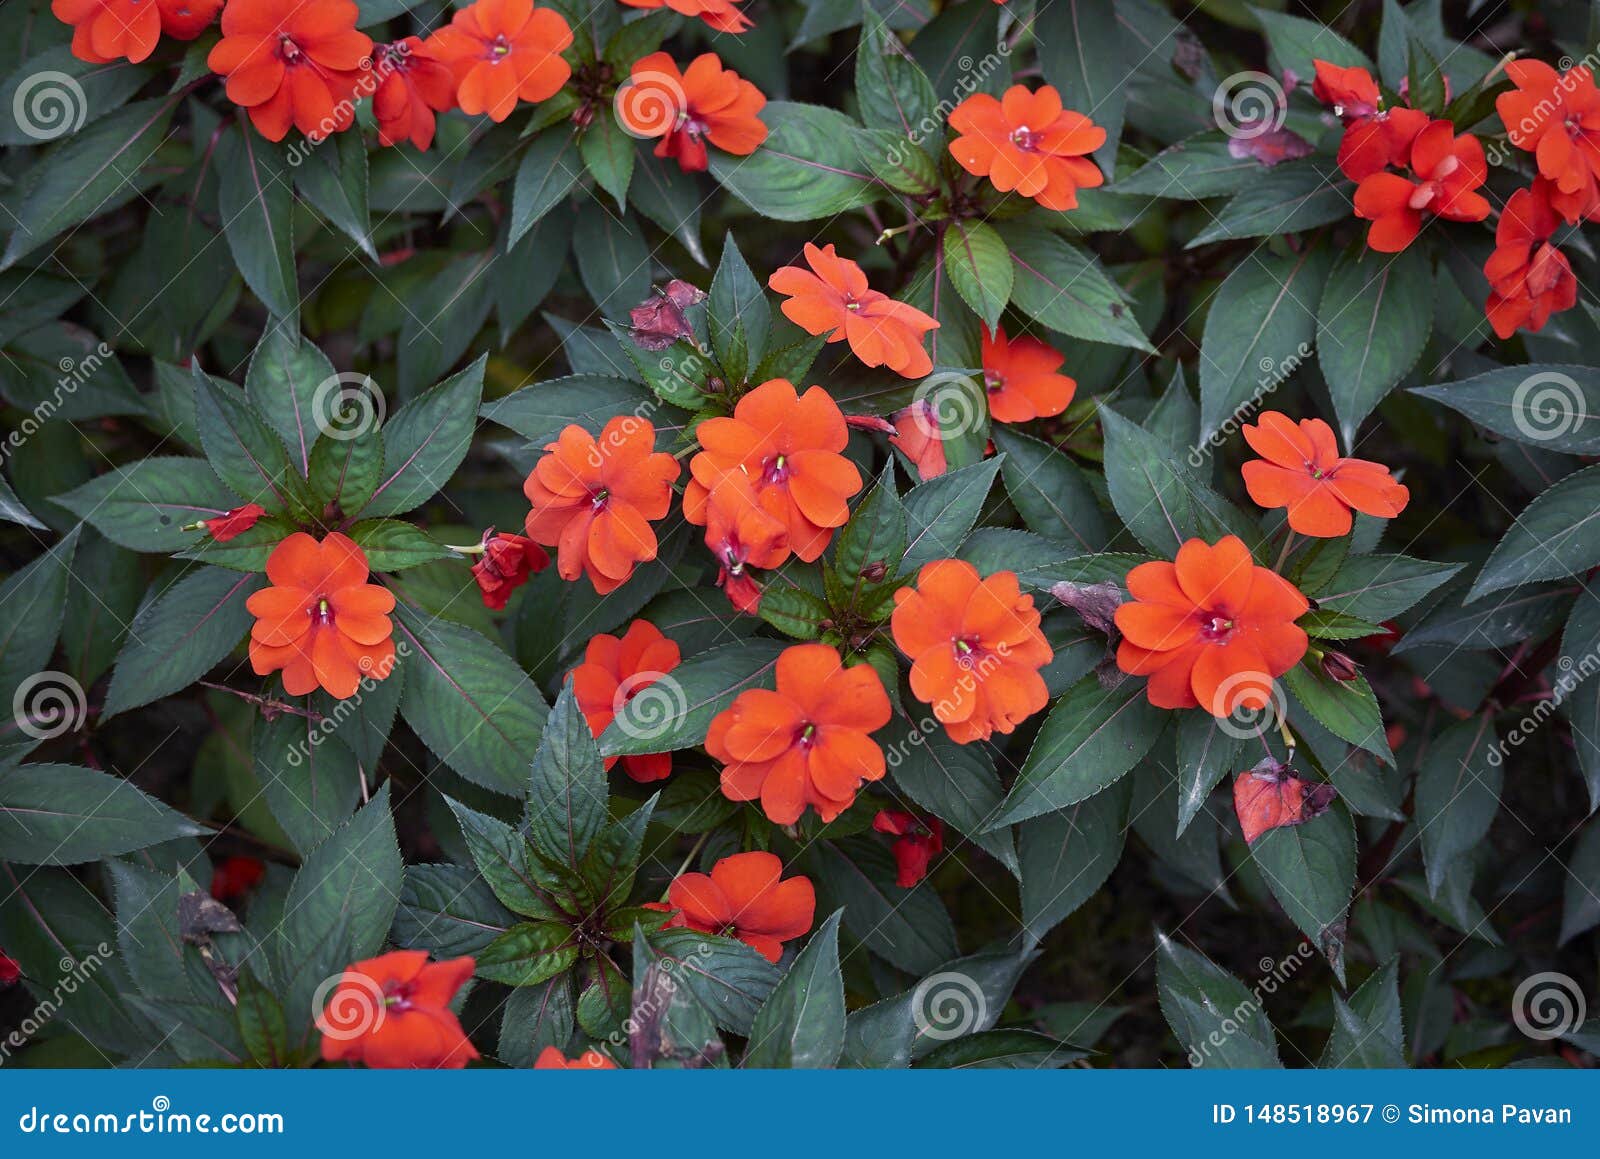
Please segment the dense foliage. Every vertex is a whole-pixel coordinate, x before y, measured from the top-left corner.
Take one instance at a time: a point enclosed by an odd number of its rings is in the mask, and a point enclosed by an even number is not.
[[[1600,605],[1586,583],[1600,563],[1600,315],[1586,291],[1600,206],[1600,10],[1578,0],[1265,0],[474,0],[12,0],[0,8],[0,446],[0,696],[14,712],[0,739],[0,1064],[165,1066],[1364,1066],[1594,1063],[1600,853]]]

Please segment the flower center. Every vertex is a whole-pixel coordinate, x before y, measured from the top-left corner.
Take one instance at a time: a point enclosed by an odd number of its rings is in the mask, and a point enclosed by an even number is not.
[[[797,732],[795,743],[804,748],[810,748],[816,741],[817,726],[814,722],[805,721]]]
[[[491,42],[489,55],[492,60],[497,61],[506,57],[511,53],[511,46],[504,35],[499,35]]]
[[[606,488],[601,488],[592,493],[591,502],[593,508],[597,511],[604,510],[609,500],[609,492]]]
[[[319,597],[316,606],[312,611],[311,615],[315,625],[330,625],[335,621],[330,602],[326,597]]]
[[[298,45],[287,35],[280,35],[279,53],[288,64],[299,64],[303,59],[304,54]]]
[[[1005,386],[1005,376],[995,371],[984,371],[984,379],[986,391],[991,394],[997,393],[1003,390]]]
[[[789,476],[785,454],[779,454],[766,461],[764,465],[764,477],[766,482],[773,484],[783,484]]]
[[[1037,151],[1041,135],[1024,125],[1018,127],[1012,131],[1010,140],[1018,148],[1027,152]]]
[[[969,670],[976,666],[982,654],[981,638],[974,636],[952,638],[952,645],[955,652],[958,666]]]
[[[1224,643],[1231,638],[1238,626],[1237,620],[1213,613],[1206,616],[1202,621],[1200,632],[1203,639],[1212,643]]]

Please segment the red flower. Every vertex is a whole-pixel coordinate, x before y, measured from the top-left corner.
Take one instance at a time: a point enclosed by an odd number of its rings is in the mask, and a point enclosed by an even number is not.
[[[86,62],[102,64],[121,58],[137,63],[149,58],[162,34],[183,41],[194,40],[209,26],[223,5],[223,0],[52,0],[51,10],[58,19],[74,28],[71,50],[75,57]]]
[[[250,657],[253,670],[260,676],[282,670],[284,690],[292,696],[305,695],[320,687],[339,700],[353,696],[363,679],[383,680],[393,670],[395,655],[390,616],[396,600],[388,588],[368,583],[369,568],[361,548],[341,533],[330,533],[320,544],[309,534],[297,531],[280,542],[269,557],[265,571],[273,586],[251,594],[245,606],[257,619],[251,630]]]
[[[533,507],[526,519],[527,536],[539,544],[558,547],[558,573],[569,582],[586,573],[598,594],[607,595],[627,580],[638,563],[656,559],[658,544],[651,522],[667,516],[674,482],[682,467],[671,454],[654,452],[655,430],[649,421],[631,416],[615,416],[606,423],[598,440],[577,424],[566,426],[525,480],[524,492]]]
[[[661,139],[654,151],[657,157],[674,158],[684,172],[700,172],[708,167],[707,141],[727,153],[748,156],[766,139],[769,130],[757,115],[767,100],[753,83],[722,67],[719,57],[709,52],[698,57],[682,73],[667,52],[657,52],[642,58],[632,66],[630,82],[617,92],[616,111],[621,125],[634,136]]]
[[[453,72],[419,37],[411,36],[391,44],[378,46],[375,52],[375,75],[380,78],[373,99],[373,112],[377,122],[379,144],[391,146],[408,141],[420,150],[429,149],[437,127],[435,113],[452,109],[455,103],[455,80]]]
[[[923,335],[940,325],[935,319],[912,306],[870,288],[865,274],[856,262],[838,256],[832,243],[821,248],[806,242],[803,252],[810,271],[793,265],[780,268],[770,276],[769,288],[789,298],[781,306],[786,317],[813,336],[827,335],[830,343],[847,340],[854,354],[869,367],[884,366],[907,378],[922,378],[932,371],[932,361],[923,345]]]
[[[1054,653],[1040,629],[1041,618],[1031,596],[1021,592],[1015,573],[1002,571],[983,579],[975,567],[963,560],[947,559],[928,562],[919,570],[915,587],[897,590],[890,624],[895,642],[911,661],[910,687],[919,700],[932,705],[934,714],[957,744],[989,739],[994,732],[1007,733],[1046,705],[1049,693],[1038,670],[1051,661]]]
[[[565,18],[554,9],[534,7],[533,0],[480,0],[456,11],[450,24],[436,31],[427,43],[436,58],[451,66],[457,81],[456,98],[462,111],[472,115],[485,114],[498,123],[510,116],[519,101],[536,102],[553,97],[570,78],[571,68],[561,54],[573,43],[573,34]]]
[[[1495,105],[1514,146],[1535,154],[1539,174],[1551,182],[1550,204],[1570,224],[1600,212],[1600,98],[1590,69],[1581,65],[1561,74],[1546,63],[1530,59],[1508,61],[1504,71],[1517,89],[1500,94]]]
[[[736,34],[753,27],[753,23],[738,9],[736,0],[622,0],[623,4],[642,9],[658,9],[665,7],[692,18],[698,18],[715,31]]]
[[[595,1049],[585,1050],[578,1058],[568,1059],[556,1046],[546,1046],[534,1063],[534,1069],[576,1069],[581,1070],[618,1069],[616,1063]]]
[[[893,416],[895,432],[887,441],[911,459],[922,481],[944,474],[948,466],[937,411],[928,398],[919,398]]]
[[[1011,340],[999,326],[991,333],[985,325],[981,330],[981,357],[990,414],[996,422],[1019,423],[1063,413],[1071,403],[1076,391],[1076,380],[1056,372],[1065,360],[1062,354],[1038,338],[1024,335]]]
[[[226,94],[233,103],[247,109],[255,128],[269,141],[281,141],[293,126],[314,142],[353,123],[357,88],[370,64],[372,40],[356,29],[360,9],[350,0],[228,0],[221,19],[222,38],[208,55],[208,67],[227,77]]]
[[[543,571],[549,565],[549,557],[546,551],[531,539],[511,533],[488,535],[483,542],[483,553],[470,569],[479,587],[484,605],[494,610],[503,610],[511,594],[533,574]]]
[[[1077,190],[1101,186],[1105,178],[1097,165],[1087,157],[1106,143],[1107,133],[1082,113],[1064,109],[1058,90],[1047,84],[1032,93],[1023,85],[1011,86],[1000,100],[983,92],[967,97],[949,114],[949,125],[958,135],[949,146],[951,154],[964,169],[975,176],[986,176],[1002,194],[1013,190],[1049,209],[1063,211],[1078,207]]]
[[[1347,177],[1359,182],[1391,166],[1404,166],[1414,137],[1428,124],[1429,117],[1421,111],[1405,107],[1383,110],[1380,89],[1367,70],[1359,67],[1344,68],[1317,59],[1313,95],[1326,105],[1347,125],[1338,152],[1338,164]]]
[[[721,782],[724,795],[734,801],[759,800],[766,817],[777,825],[795,824],[808,806],[814,807],[826,824],[850,807],[863,780],[880,780],[887,770],[883,750],[869,735],[889,722],[892,709],[877,671],[867,664],[844,668],[837,650],[825,644],[796,644],[782,652],[776,666],[776,691],[748,688],[712,721],[704,744],[708,753],[723,764]]]
[[[912,888],[926,876],[932,859],[944,849],[944,825],[938,818],[930,818],[923,822],[910,812],[884,810],[877,813],[872,826],[877,832],[894,835],[898,838],[890,848],[897,865],[897,885],[903,888]]]
[[[584,662],[570,673],[578,704],[594,736],[598,738],[627,703],[675,669],[682,659],[678,645],[647,620],[634,620],[622,638],[606,634],[594,635],[586,648]],[[623,756],[624,771],[636,782],[645,783],[666,779],[671,773],[671,753]],[[618,761],[614,756],[605,762],[608,769]],[[662,706],[671,710],[669,701]]]
[[[1485,312],[1498,337],[1508,338],[1520,327],[1536,333],[1552,315],[1575,306],[1579,286],[1564,253],[1548,243],[1560,220],[1549,200],[1551,185],[1542,177],[1529,189],[1517,190],[1508,201],[1497,224],[1495,251],[1485,263],[1484,272],[1492,287]]]
[[[448,1004],[473,973],[475,960],[468,956],[430,964],[424,950],[401,950],[351,964],[315,1023],[321,1034],[321,1057],[326,1061],[360,1062],[371,1068],[458,1069],[479,1056]]]
[[[0,949],[0,986],[9,986],[20,980],[22,973],[20,964]]]
[[[1377,173],[1362,180],[1355,193],[1354,203],[1357,216],[1373,222],[1368,234],[1368,244],[1374,251],[1392,253],[1403,251],[1419,234],[1425,213],[1457,221],[1481,221],[1489,215],[1489,202],[1474,190],[1483,184],[1488,170],[1479,140],[1470,135],[1456,136],[1449,120],[1435,120],[1417,135],[1410,148],[1410,167],[1417,181],[1392,173]]]
[[[242,897],[261,881],[265,873],[265,863],[258,858],[243,856],[233,856],[224,859],[215,865],[209,891],[214,899],[226,902]]]
[[[814,922],[815,896],[811,880],[801,875],[780,881],[783,865],[778,856],[764,851],[734,854],[718,861],[709,874],[687,873],[675,878],[669,889],[670,904],[678,910],[683,927],[744,941],[774,964],[782,955],[782,943],[804,935]]]
[[[743,476],[729,475],[705,498],[706,543],[719,563],[718,582],[735,608],[746,614],[758,614],[761,588],[750,574],[750,568],[767,569],[781,565],[788,556],[788,526],[762,505],[754,489]]]
[[[203,521],[203,526],[217,542],[227,542],[254,526],[259,519],[266,514],[265,509],[259,505],[251,503],[232,509],[221,516]]]
[[[739,399],[732,416],[706,419],[695,430],[703,449],[692,458],[683,506],[686,521],[710,528],[711,508],[720,507],[723,520],[736,522],[751,493],[763,511],[787,529],[784,553],[770,537],[770,526],[739,528],[741,539],[750,547],[764,546],[764,566],[777,566],[789,550],[808,563],[820,557],[835,529],[849,521],[848,499],[862,488],[860,472],[844,454],[850,435],[842,412],[825,389],[815,385],[799,396],[790,381],[775,379],[762,383]],[[708,542],[715,552],[720,544],[708,534]]]
[[[1404,510],[1410,493],[1381,463],[1340,457],[1332,429],[1320,419],[1303,419],[1298,425],[1280,412],[1262,412],[1256,425],[1244,424],[1245,441],[1263,458],[1246,462],[1241,471],[1251,498],[1264,509],[1286,507],[1289,527],[1300,534],[1329,539],[1350,533],[1353,510],[1382,518],[1392,518]]]
[[[1241,539],[1227,535],[1214,546],[1193,538],[1180,547],[1175,563],[1153,561],[1133,567],[1126,580],[1132,599],[1116,608],[1115,623],[1124,636],[1115,659],[1124,673],[1148,677],[1147,696],[1153,706],[1170,709],[1202,707],[1217,717],[1228,717],[1241,708],[1265,708],[1273,695],[1273,680],[1298,664],[1309,644],[1306,632],[1294,623],[1309,608],[1305,597],[1292,585],[1268,569],[1255,565]]]

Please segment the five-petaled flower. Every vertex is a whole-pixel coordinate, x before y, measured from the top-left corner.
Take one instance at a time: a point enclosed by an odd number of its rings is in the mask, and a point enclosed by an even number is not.
[[[1392,166],[1404,166],[1414,137],[1430,122],[1427,113],[1403,106],[1384,109],[1380,89],[1368,71],[1358,66],[1341,67],[1322,60],[1314,60],[1316,73],[1312,88],[1314,96],[1333,110],[1346,126],[1338,151],[1337,161],[1343,173],[1352,180],[1361,181]]]
[[[304,696],[319,687],[338,699],[353,696],[363,679],[382,680],[390,674],[396,657],[390,615],[396,603],[391,590],[368,582],[369,566],[361,548],[342,533],[331,533],[320,543],[308,533],[297,532],[280,541],[267,560],[266,575],[272,586],[251,594],[245,606],[256,619],[251,631],[250,660],[258,676],[281,670],[285,692]]]
[[[1517,190],[1506,203],[1496,228],[1496,248],[1486,262],[1483,271],[1491,286],[1485,314],[1498,337],[1509,338],[1519,327],[1537,333],[1551,315],[1574,307],[1579,289],[1567,257],[1548,241],[1559,225],[1559,217],[1550,202],[1551,183],[1542,177],[1530,188]]]
[[[292,126],[314,142],[352,125],[359,88],[371,66],[372,40],[356,29],[360,8],[351,0],[320,0],[312,5],[300,0],[229,0],[221,16],[222,39],[209,52],[208,67],[226,77],[226,94],[233,103],[247,109],[253,125],[268,141],[282,141]]]
[[[1146,693],[1152,706],[1169,709],[1201,707],[1217,717],[1228,717],[1242,709],[1262,709],[1273,701],[1276,679],[1299,663],[1308,646],[1307,634],[1294,621],[1306,612],[1309,603],[1293,585],[1268,569],[1255,565],[1246,546],[1236,536],[1226,536],[1213,546],[1192,538],[1179,549],[1175,562],[1153,561],[1133,567],[1126,580],[1132,600],[1118,607],[1114,621],[1124,637],[1116,656],[1120,669],[1131,675],[1149,677]]]
[[[1065,211],[1078,207],[1078,189],[1099,187],[1105,179],[1100,169],[1088,156],[1105,144],[1107,133],[1082,113],[1064,109],[1058,90],[1047,84],[1032,93],[1023,85],[1014,85],[1000,98],[979,92],[963,100],[949,115],[950,128],[958,134],[949,147],[951,154],[968,173],[987,178],[1002,194],[1013,190],[1050,210]]]
[[[556,1069],[585,1070],[618,1069],[617,1064],[604,1054],[594,1049],[587,1049],[575,1058],[569,1059],[556,1046],[546,1046],[534,1062],[534,1069]]]
[[[1372,222],[1367,239],[1370,249],[1391,254],[1405,250],[1419,234],[1426,214],[1464,222],[1481,221],[1489,215],[1491,205],[1476,190],[1485,182],[1487,171],[1483,149],[1477,138],[1470,135],[1457,136],[1449,120],[1435,120],[1417,134],[1409,149],[1409,164],[1414,180],[1393,172],[1378,172],[1360,181],[1353,198],[1356,216]]]
[[[456,11],[450,24],[438,29],[426,43],[431,53],[452,68],[457,83],[456,100],[461,110],[471,115],[486,114],[497,123],[507,119],[520,101],[539,102],[554,96],[570,78],[571,68],[561,54],[573,43],[573,33],[565,18],[553,8],[539,8],[530,0],[480,0]]]
[[[989,739],[996,732],[1007,733],[1045,706],[1049,694],[1039,671],[1054,655],[1040,628],[1041,618],[1031,595],[1021,592],[1015,573],[1003,570],[984,579],[973,565],[963,560],[947,559],[928,562],[919,571],[914,588],[898,589],[890,624],[895,642],[912,662],[910,683],[913,694],[933,707],[934,715],[958,744]]]
[[[938,321],[914,307],[870,288],[864,271],[855,261],[838,256],[832,243],[820,248],[808,241],[803,248],[809,270],[796,266],[781,267],[770,276],[769,288],[788,299],[781,304],[784,315],[814,337],[826,335],[829,343],[847,340],[853,353],[870,367],[883,366],[908,378],[922,378],[932,371],[932,361],[923,344],[923,335],[939,327]]]
[[[373,113],[377,123],[379,143],[386,147],[408,142],[420,150],[429,149],[435,133],[436,113],[454,108],[456,84],[452,69],[437,57],[434,50],[417,37],[411,36],[375,49],[374,73],[378,79],[373,98]]]
[[[736,521],[740,510],[752,500],[787,530],[786,547],[806,563],[818,559],[836,529],[849,519],[848,499],[861,489],[862,479],[857,467],[843,455],[850,435],[843,414],[827,391],[815,385],[799,396],[791,382],[776,378],[760,385],[740,398],[731,417],[706,418],[695,430],[702,448],[690,462],[691,476],[684,493],[684,517],[694,525],[710,525],[712,508],[721,508],[723,522]],[[777,566],[767,530],[755,538],[767,544],[769,562],[757,566]]]
[[[52,0],[51,9],[56,18],[74,28],[71,51],[76,58],[91,63],[103,64],[123,58],[138,64],[149,57],[163,34],[181,41],[193,41],[210,25],[223,5],[223,0]]]
[[[526,479],[523,490],[532,508],[526,519],[527,536],[537,543],[558,548],[557,568],[562,578],[571,581],[586,573],[597,593],[607,595],[630,577],[636,564],[656,559],[658,544],[651,522],[665,517],[671,504],[672,486],[681,469],[673,455],[654,451],[655,431],[650,421],[632,416],[615,416],[606,423],[598,439],[576,423],[565,427]]]
[[[704,747],[722,765],[721,782],[724,795],[735,801],[759,800],[767,819],[782,826],[796,823],[808,806],[814,807],[824,822],[830,822],[851,805],[863,780],[879,781],[887,771],[883,750],[869,735],[889,722],[892,708],[876,670],[866,663],[845,668],[836,649],[822,644],[800,644],[785,649],[776,663],[776,690],[746,689],[711,723]]]
[[[702,932],[741,940],[775,964],[782,955],[782,943],[800,937],[810,930],[814,921],[815,895],[811,881],[801,874],[782,880],[783,863],[775,854],[761,851],[733,854],[716,862],[709,875],[695,872],[680,875],[669,886],[669,903],[679,914],[671,923]]]
[[[1505,66],[1506,77],[1517,87],[1496,97],[1496,107],[1514,147],[1534,153],[1539,174],[1551,182],[1550,203],[1570,225],[1600,213],[1600,95],[1589,67],[1580,65],[1560,74],[1547,63],[1532,59],[1509,60]]]
[[[1265,509],[1284,507],[1290,529],[1312,537],[1333,538],[1349,534],[1353,521],[1352,510],[1385,519],[1398,515],[1408,502],[1409,492],[1383,464],[1339,455],[1333,430],[1321,419],[1302,419],[1298,425],[1278,411],[1265,411],[1255,425],[1243,425],[1244,438],[1262,459],[1247,461],[1240,470],[1251,498]]]
[[[503,610],[512,593],[532,575],[542,571],[549,565],[549,557],[544,548],[527,537],[511,533],[487,534],[482,541],[482,553],[471,569],[485,606],[494,610]]]
[[[1040,339],[1027,335],[1011,338],[998,325],[992,333],[986,326],[981,329],[981,359],[990,415],[996,422],[1019,423],[1063,413],[1071,403],[1076,391],[1076,380],[1057,372],[1065,360],[1065,356]]]
[[[722,65],[715,53],[701,54],[682,72],[667,52],[656,52],[642,58],[632,66],[630,81],[617,92],[616,111],[620,124],[633,135],[659,139],[654,155],[674,159],[685,172],[701,172],[708,167],[707,142],[725,152],[737,155],[752,154],[765,140],[769,131],[758,115],[767,100],[755,85]]]
[[[472,975],[476,960],[465,957],[430,963],[425,950],[398,950],[350,964],[315,1023],[321,1034],[321,1057],[326,1061],[359,1062],[374,1069],[456,1069],[481,1056],[468,1039],[449,1003]]]
[[[932,858],[942,852],[944,847],[944,827],[942,821],[935,817],[920,820],[913,812],[882,810],[875,815],[872,826],[875,831],[895,836],[891,849],[897,868],[897,886],[910,889],[926,877]]]
[[[680,647],[646,619],[636,619],[621,638],[602,632],[589,640],[583,662],[570,673],[579,710],[583,713],[592,734],[598,738],[627,703],[663,678],[681,663]],[[665,779],[672,771],[671,753],[626,755],[620,758],[630,779],[644,784]],[[669,718],[675,709],[671,696],[660,704],[661,712],[652,714],[652,720]],[[606,767],[611,768],[619,758],[607,758]]]

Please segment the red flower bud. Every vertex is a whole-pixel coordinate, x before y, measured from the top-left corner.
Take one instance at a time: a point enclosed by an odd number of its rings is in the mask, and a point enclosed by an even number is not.
[[[471,570],[479,586],[484,605],[494,610],[503,609],[513,591],[526,581],[530,575],[543,570],[549,563],[549,556],[541,546],[524,536],[509,533],[493,534],[492,530],[485,535],[482,554]]]
[[[251,503],[233,509],[221,516],[204,521],[205,528],[217,542],[227,542],[249,529],[266,513],[264,508],[259,505]]]

